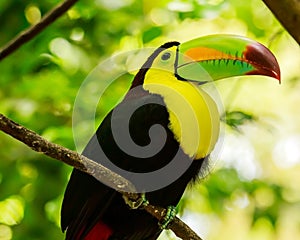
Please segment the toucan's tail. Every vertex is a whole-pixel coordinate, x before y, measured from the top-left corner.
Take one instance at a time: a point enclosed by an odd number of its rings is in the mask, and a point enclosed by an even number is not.
[[[92,228],[84,239],[85,240],[108,240],[109,238],[113,233],[112,229],[107,225],[101,221],[100,221]]]

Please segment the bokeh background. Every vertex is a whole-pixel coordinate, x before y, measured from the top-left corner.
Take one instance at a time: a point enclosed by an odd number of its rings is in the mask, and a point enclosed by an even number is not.
[[[260,0],[241,1],[237,0],[95,0],[84,0],[78,2],[73,8],[39,35],[0,63],[0,112],[40,134],[49,140],[75,150],[72,132],[72,111],[77,92],[87,75],[103,60],[116,53],[146,47],[156,47],[169,40],[184,41],[207,34],[228,33],[246,36],[261,42],[271,49],[277,57],[282,70],[282,84],[265,77],[245,77],[223,80],[216,84],[225,110],[222,114],[223,128],[222,144],[212,159],[210,173],[193,188],[187,190],[179,206],[179,216],[206,240],[254,240],[282,240],[300,239],[300,73],[300,50],[298,45],[281,26]],[[57,240],[65,238],[59,229],[60,205],[71,167],[36,153],[0,131],[0,240]],[[58,0],[8,0],[0,2],[0,45],[3,45],[21,31],[40,20],[41,16],[59,2]],[[123,82],[114,86],[103,98],[97,111],[97,123],[126,91],[130,80],[130,73]],[[171,232],[166,231],[159,239],[176,239]]]

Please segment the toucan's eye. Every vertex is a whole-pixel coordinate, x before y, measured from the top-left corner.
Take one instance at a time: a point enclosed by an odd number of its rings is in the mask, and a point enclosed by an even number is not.
[[[164,53],[161,57],[161,60],[165,61],[169,59],[170,59],[171,55],[171,53],[169,52]]]

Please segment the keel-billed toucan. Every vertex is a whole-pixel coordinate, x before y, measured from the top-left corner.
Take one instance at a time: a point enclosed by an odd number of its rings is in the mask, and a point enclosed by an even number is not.
[[[151,204],[163,207],[176,206],[189,182],[194,182],[203,167],[204,160],[213,150],[219,136],[219,116],[217,107],[213,99],[201,88],[202,84],[227,77],[245,75],[264,75],[280,80],[280,72],[278,64],[272,53],[264,46],[254,41],[241,37],[229,35],[213,35],[195,39],[182,44],[178,42],[169,42],[156,49],[146,61],[134,78],[130,89],[123,99],[105,118],[84,150],[83,155],[108,167],[115,166],[123,171],[116,172],[130,180]],[[74,168],[64,196],[61,215],[61,226],[68,240],[105,240],[109,239],[132,240],[157,239],[162,230],[156,219],[143,210],[133,210],[128,207],[120,193],[89,175]],[[153,173],[156,178],[146,178]],[[128,140],[126,132],[131,136]]]

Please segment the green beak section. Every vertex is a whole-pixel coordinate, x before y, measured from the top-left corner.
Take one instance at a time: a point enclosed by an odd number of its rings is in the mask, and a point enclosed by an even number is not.
[[[179,51],[176,71],[178,76],[182,79],[189,80],[201,83],[205,83],[209,81],[221,79],[229,77],[245,75],[263,75],[275,78],[280,81],[280,69],[277,61],[273,54],[263,45],[247,38],[233,35],[212,35],[198,38],[179,45]]]

